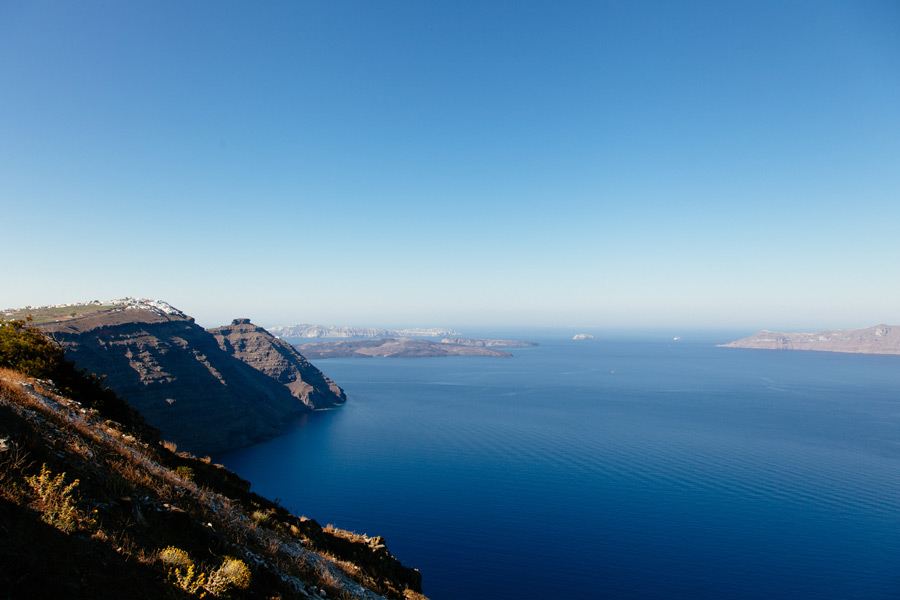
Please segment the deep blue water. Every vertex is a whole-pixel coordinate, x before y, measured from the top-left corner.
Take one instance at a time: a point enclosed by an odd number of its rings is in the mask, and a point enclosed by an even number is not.
[[[286,436],[216,459],[253,482],[253,489],[318,522],[388,538],[388,548],[406,564],[422,570],[425,593],[433,600],[463,599],[632,598],[900,599],[900,357],[801,352],[775,352],[714,348],[715,339],[656,339],[572,341],[569,336],[541,339],[538,347],[512,350],[515,358],[333,359],[315,363],[346,390],[350,401],[341,409],[305,416]]]

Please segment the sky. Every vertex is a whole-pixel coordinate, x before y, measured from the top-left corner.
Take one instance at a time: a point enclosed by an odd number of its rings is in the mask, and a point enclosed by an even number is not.
[[[0,0],[0,265],[0,308],[129,297],[163,298],[210,327],[244,316],[263,326],[301,322],[369,326],[695,328],[814,330],[900,322],[900,4],[889,1],[491,1],[151,2]]]

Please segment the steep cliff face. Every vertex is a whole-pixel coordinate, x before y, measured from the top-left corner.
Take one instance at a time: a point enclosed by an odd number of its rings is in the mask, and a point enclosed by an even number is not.
[[[142,413],[150,424],[162,430],[164,437],[197,454],[209,454],[248,445],[277,435],[287,419],[311,408],[285,384],[246,363],[253,357],[247,351],[242,361],[221,347],[216,337],[194,323],[193,319],[182,314],[140,308],[126,310],[116,309],[56,323],[41,324],[40,329],[63,344],[67,357],[80,368],[106,376],[106,383]],[[335,397],[334,404],[344,400],[320,372],[320,379],[308,382],[307,399]],[[294,389],[304,387],[293,380]]]
[[[221,349],[287,387],[293,396],[312,409],[333,407],[342,403],[347,399],[342,389],[315,367],[291,345],[277,338],[264,329],[254,325],[247,319],[235,319],[230,326],[216,328],[208,330],[216,339]]]
[[[829,330],[813,333],[783,333],[764,330],[745,338],[721,345],[725,347],[760,349],[826,351],[835,352],[878,354],[900,354],[900,327],[881,324],[869,328],[853,330]]]

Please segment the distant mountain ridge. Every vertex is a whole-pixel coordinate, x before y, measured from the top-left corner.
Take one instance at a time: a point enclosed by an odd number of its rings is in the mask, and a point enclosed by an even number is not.
[[[764,330],[752,335],[720,346],[721,347],[778,350],[800,350],[876,354],[900,354],[900,327],[880,324],[868,328],[852,330],[828,330],[812,333],[787,333]]]
[[[474,338],[450,337],[444,337],[439,341],[443,344],[452,344],[475,347],[529,347],[539,345],[535,342],[516,340],[494,339]]]
[[[161,429],[165,438],[196,454],[211,454],[249,445],[276,436],[291,417],[316,408],[327,408],[344,403],[345,396],[342,390],[290,346],[245,319],[235,320],[232,325],[207,331],[182,312],[158,301],[143,301],[89,311],[83,316],[39,324],[40,330],[63,345],[67,357],[79,367],[106,377],[105,383],[141,412],[150,424]]]
[[[366,338],[411,337],[428,337],[457,336],[461,334],[453,329],[439,328],[416,328],[395,330],[374,328],[303,324],[294,324],[296,325],[270,327],[266,329],[274,335],[284,338],[351,338],[355,337]]]
[[[408,358],[457,356],[475,356],[512,357],[510,353],[487,347],[446,343],[410,338],[382,338],[384,339],[329,342],[316,342],[296,345],[299,351],[310,358],[317,359],[348,357],[368,358],[375,357]]]

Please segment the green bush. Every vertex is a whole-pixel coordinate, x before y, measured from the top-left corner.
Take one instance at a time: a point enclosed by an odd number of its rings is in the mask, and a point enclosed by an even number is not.
[[[83,369],[79,370],[74,363],[65,359],[64,351],[60,345],[44,336],[37,328],[31,325],[30,318],[24,320],[0,320],[0,366],[14,370],[35,378],[52,380],[62,394],[79,402],[83,406],[97,410],[103,416],[127,424],[135,424],[136,420],[135,414],[125,400],[103,384],[103,378],[88,373]]]

